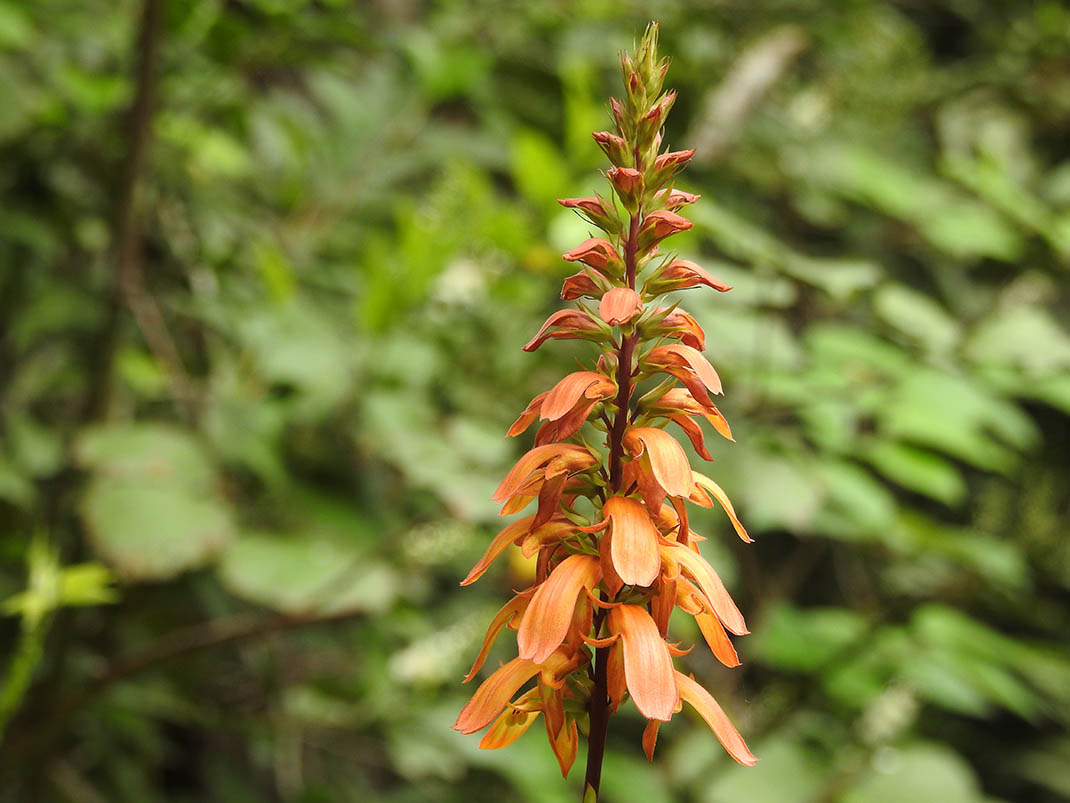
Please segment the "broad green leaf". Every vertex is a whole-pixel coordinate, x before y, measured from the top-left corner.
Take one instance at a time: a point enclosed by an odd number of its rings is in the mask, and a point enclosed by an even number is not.
[[[870,771],[842,797],[842,803],[902,803],[906,801],[940,801],[944,803],[992,803],[991,799],[985,797],[971,768],[963,758],[947,747],[936,743],[916,743],[902,748],[891,748],[878,754]]]
[[[782,604],[770,611],[761,628],[748,639],[747,651],[758,660],[769,665],[792,671],[814,672],[822,669],[865,634],[868,624],[862,616],[846,609],[834,608],[817,608],[801,609]]]
[[[966,482],[959,470],[951,463],[926,450],[885,440],[874,439],[861,451],[864,458],[886,477],[903,487],[952,506],[960,504],[967,492]]]
[[[232,537],[233,527],[229,509],[219,501],[207,495],[194,493],[171,481],[122,481],[101,477],[90,483],[82,501],[81,509],[93,547],[115,570],[121,579],[129,582],[166,580],[185,570],[202,566],[223,550]]]
[[[918,342],[929,352],[943,354],[953,348],[959,338],[959,326],[949,314],[929,296],[899,284],[887,284],[877,291],[873,300],[876,312],[882,319],[908,338]]]
[[[213,469],[202,448],[187,432],[169,424],[140,422],[138,423],[106,425],[85,430],[77,441],[75,453],[80,464],[100,476],[120,481],[156,483],[162,486],[170,485],[195,491],[209,490],[213,480]]]
[[[380,613],[390,607],[401,590],[400,580],[386,564],[368,554],[366,550],[349,545],[337,538],[259,533],[241,535],[226,551],[219,564],[220,579],[231,592],[243,598],[288,614],[313,616],[366,611],[370,613]]]
[[[813,799],[821,790],[829,769],[816,752],[797,742],[782,738],[760,742],[753,750],[760,760],[755,767],[743,767],[724,762],[718,765],[710,780],[700,785],[697,799],[705,803],[734,803],[741,800],[750,803],[800,803]]]

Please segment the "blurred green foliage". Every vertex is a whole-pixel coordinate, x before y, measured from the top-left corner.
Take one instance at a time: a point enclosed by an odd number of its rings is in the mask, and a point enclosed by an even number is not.
[[[1070,332],[1070,13],[1062,3],[997,0],[693,3],[274,0],[0,1],[0,590],[5,674],[28,673],[19,648],[27,563],[44,565],[30,535],[45,527],[62,561],[48,571],[92,592],[48,607],[109,601],[107,565],[121,583],[118,604],[56,611],[0,750],[0,799],[22,801],[574,801],[580,781],[560,782],[554,760],[534,730],[507,751],[486,752],[448,728],[467,693],[458,683],[505,588],[525,582],[519,559],[464,591],[455,586],[496,530],[492,488],[523,445],[502,437],[516,412],[560,375],[584,346],[558,343],[527,356],[518,348],[552,309],[566,266],[557,256],[587,234],[581,221],[553,200],[599,188],[601,157],[588,132],[605,127],[617,53],[652,16],[660,19],[678,100],[667,142],[701,150],[683,188],[703,194],[682,250],[737,288],[726,296],[685,295],[684,304],[706,329],[738,443],[719,447],[711,472],[733,497],[757,544],[736,544],[724,519],[696,515],[695,525],[755,632],[737,643],[745,667],[724,672],[698,650],[690,659],[762,759],[754,770],[731,766],[705,728],[676,722],[662,731],[656,765],[645,766],[636,716],[614,719],[603,787],[607,800],[889,803],[1070,800]],[[139,22],[145,6],[158,8],[150,116],[137,121]],[[122,286],[123,243],[135,243],[134,285]],[[127,170],[139,138],[147,148],[141,169]]]

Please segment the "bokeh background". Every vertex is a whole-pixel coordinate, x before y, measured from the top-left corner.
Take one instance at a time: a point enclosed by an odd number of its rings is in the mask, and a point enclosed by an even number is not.
[[[601,189],[602,158],[589,133],[607,126],[606,97],[617,90],[616,53],[656,17],[679,97],[666,142],[700,151],[679,186],[703,195],[680,249],[737,288],[724,296],[695,290],[684,303],[706,329],[737,442],[717,444],[711,474],[731,493],[757,544],[739,544],[722,516],[695,514],[705,553],[727,580],[754,633],[736,642],[745,666],[725,671],[700,648],[682,662],[712,688],[762,760],[754,770],[734,766],[702,723],[682,714],[663,730],[655,766],[646,766],[634,712],[613,719],[604,788],[607,801],[723,803],[1044,803],[1070,799],[1070,333],[1070,12],[1063,3],[974,0],[671,2],[236,0],[0,0],[0,601],[0,800],[81,803],[108,801],[576,801],[584,761],[563,783],[538,725],[511,749],[486,753],[448,728],[472,688],[459,685],[492,614],[531,570],[514,554],[470,589],[456,586],[500,525],[489,495],[528,440],[506,441],[503,431],[531,397],[567,371],[584,345],[552,343],[531,356],[519,349],[557,302],[564,251],[588,236],[584,223],[553,200]]]

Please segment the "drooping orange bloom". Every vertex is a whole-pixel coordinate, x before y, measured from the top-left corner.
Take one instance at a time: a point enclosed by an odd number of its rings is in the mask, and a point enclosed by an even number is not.
[[[628,699],[648,722],[642,747],[652,761],[659,726],[687,703],[704,719],[732,757],[746,766],[757,761],[714,699],[697,681],[675,669],[673,658],[685,653],[668,639],[670,614],[676,609],[694,617],[707,646],[726,668],[741,663],[729,636],[748,633],[744,618],[716,572],[697,549],[702,537],[690,530],[686,503],[722,508],[740,539],[751,540],[720,484],[693,469],[684,448],[664,427],[679,426],[701,459],[712,460],[701,421],[732,442],[731,428],[710,397],[722,393],[721,378],[703,354],[707,338],[695,318],[670,301],[657,303],[662,294],[701,286],[724,292],[731,288],[688,259],[657,255],[665,240],[693,225],[677,211],[700,198],[670,184],[695,151],[661,151],[662,127],[676,94],[661,91],[668,64],[656,56],[657,27],[652,23],[635,53],[621,55],[626,96],[610,103],[618,130],[593,134],[613,165],[606,173],[613,194],[560,201],[604,232],[562,255],[566,261],[581,263],[581,269],[563,281],[562,300],[593,299],[553,313],[523,350],[532,352],[550,339],[584,339],[598,347],[597,357],[534,398],[507,432],[518,437],[539,421],[534,443],[505,476],[493,497],[505,514],[528,513],[502,529],[461,585],[476,581],[511,544],[537,559],[534,585],[520,591],[496,614],[466,682],[481,670],[495,641],[507,628],[517,631],[518,656],[490,673],[461,712],[454,727],[465,734],[490,727],[479,746],[498,749],[514,742],[542,715],[549,743],[565,776],[576,757],[580,731],[590,734],[585,794],[597,793],[608,718]]]

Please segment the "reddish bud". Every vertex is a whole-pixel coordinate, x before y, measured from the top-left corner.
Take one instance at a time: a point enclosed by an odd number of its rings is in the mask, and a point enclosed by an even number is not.
[[[620,231],[621,225],[615,209],[607,205],[601,197],[590,197],[586,198],[573,198],[559,199],[558,202],[564,207],[577,210],[592,223],[608,233],[615,234]]]
[[[562,255],[564,260],[573,262],[580,261],[594,268],[606,271],[613,275],[619,274],[623,269],[623,263],[615,247],[609,241],[602,238],[592,238]]]
[[[602,294],[603,290],[589,272],[585,270],[569,276],[564,281],[561,293],[561,300],[573,300],[584,296],[597,297]]]
[[[609,330],[584,311],[575,309],[565,309],[552,314],[542,326],[536,336],[523,347],[524,351],[530,352],[535,350],[548,339],[579,339],[600,340],[605,338],[608,334]]]
[[[624,205],[629,212],[633,213],[637,210],[639,202],[643,192],[643,176],[641,172],[632,168],[622,167],[615,167],[607,171],[607,175]]]
[[[602,131],[603,132],[593,132],[592,135],[598,145],[614,165],[626,166],[631,164],[632,157],[625,141],[622,137],[611,133]]]
[[[702,197],[698,195],[674,189],[663,189],[657,191],[654,196],[656,201],[660,202],[664,208],[673,211],[683,206],[694,203]]]
[[[716,278],[692,261],[684,259],[678,259],[671,262],[661,270],[659,274],[649,280],[644,287],[644,293],[651,295],[656,295],[675,290],[686,289],[701,285],[710,287],[720,292],[726,292],[732,288],[724,282]]]
[[[682,151],[668,152],[660,155],[656,158],[653,166],[655,170],[659,171],[683,165],[692,158],[695,153],[695,148]]]
[[[667,210],[659,210],[647,216],[639,233],[639,244],[640,250],[644,250],[665,238],[679,232],[689,230],[693,225],[690,221],[675,213]]]

